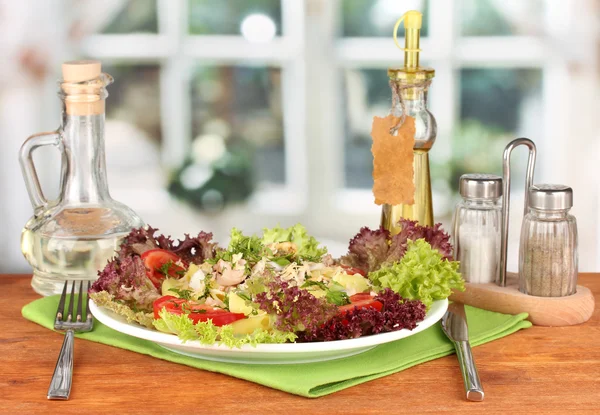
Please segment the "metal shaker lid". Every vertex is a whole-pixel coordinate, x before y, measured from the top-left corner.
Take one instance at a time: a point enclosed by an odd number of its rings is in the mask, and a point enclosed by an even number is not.
[[[465,198],[486,199],[492,199],[501,197],[503,192],[502,189],[502,179],[500,176],[489,174],[465,174],[460,177],[459,188],[460,195]]]
[[[564,185],[542,184],[530,186],[529,193],[529,207],[542,210],[557,210],[570,209],[573,204],[573,193],[572,188]]]

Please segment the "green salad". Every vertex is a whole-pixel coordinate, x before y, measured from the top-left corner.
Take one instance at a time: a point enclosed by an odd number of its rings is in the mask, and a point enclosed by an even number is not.
[[[349,243],[348,254],[334,259],[302,225],[264,229],[262,235],[246,235],[234,227],[228,247],[221,247],[212,240],[212,234],[203,232],[176,242],[151,227],[135,229],[126,237],[117,254],[100,273],[89,292],[96,304],[124,316],[131,321],[159,331],[177,335],[181,340],[238,347],[245,344],[329,341],[347,339],[404,329],[412,329],[425,318],[427,310],[434,301],[447,298],[453,289],[464,289],[457,262],[452,260],[448,235],[437,225],[433,227],[420,226],[411,221],[402,221],[402,232],[394,236],[383,229],[372,230],[364,227]]]

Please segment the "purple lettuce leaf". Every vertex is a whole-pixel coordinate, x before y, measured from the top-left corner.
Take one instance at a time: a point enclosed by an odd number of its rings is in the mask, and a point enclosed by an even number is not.
[[[355,309],[347,313],[336,315],[315,330],[298,333],[297,342],[329,341],[350,339],[368,335],[395,331],[403,329],[413,330],[418,323],[424,319],[426,314],[426,306],[419,300],[404,300],[397,294],[387,287],[374,298],[383,304],[381,311],[371,308]]]
[[[295,332],[301,330],[314,331],[337,312],[337,307],[329,302],[324,298],[318,298],[314,296],[309,292],[296,286],[291,286],[286,282],[277,278],[267,284],[267,292],[262,292],[257,294],[254,301],[259,304],[259,308],[265,311],[269,314],[273,314],[277,316],[274,326],[278,330],[286,332]]]
[[[400,261],[406,253],[408,240],[423,239],[430,244],[432,248],[438,250],[442,255],[444,259],[452,260],[452,247],[449,235],[441,229],[441,223],[433,226],[422,226],[411,220],[400,219],[401,230],[398,234],[391,236],[389,232],[382,228],[375,230],[363,227],[358,234],[354,236],[349,245],[348,253],[340,259],[340,263],[344,265],[359,268],[368,273],[378,270],[383,264],[390,264]]]
[[[173,245],[173,240],[163,235],[154,236],[158,229],[149,226],[131,230],[128,236],[125,237],[121,244],[118,254],[118,258],[124,258],[135,254],[140,255],[149,250],[158,248],[170,250]]]
[[[414,241],[418,239],[423,239],[430,244],[432,248],[438,250],[444,259],[452,260],[452,246],[449,241],[450,237],[446,232],[441,229],[441,224],[439,223],[433,226],[422,226],[413,221],[406,219],[400,219],[401,231],[391,238],[390,250],[390,254],[385,262],[390,263],[397,262],[403,257],[407,247],[407,242],[409,239]]]
[[[178,240],[177,243],[169,236],[157,234],[158,229],[149,226],[146,228],[133,229],[128,236],[124,238],[118,253],[118,258],[122,259],[132,255],[141,255],[148,250],[157,249],[163,249],[171,251],[183,259],[184,262],[200,264],[206,260],[214,257],[217,251],[217,243],[212,241],[212,233],[201,232],[195,237],[186,234],[184,240]]]
[[[372,230],[367,227],[363,227],[357,235],[350,241],[349,246],[348,254],[341,258],[341,263],[344,265],[358,268],[364,271],[369,272],[378,269],[380,265],[388,257],[389,245],[389,232],[382,228],[376,230]]]
[[[177,245],[171,248],[172,252],[176,254],[186,262],[191,263],[200,264],[206,260],[214,258],[218,249],[217,243],[212,241],[213,233],[200,232],[196,237],[191,237],[187,234],[185,234],[185,240],[179,240]]]
[[[93,284],[90,289],[90,293],[105,291],[113,295],[115,300],[130,307],[136,311],[151,311],[153,302],[162,295],[146,275],[146,269],[142,260],[138,255],[132,255],[121,259],[114,259],[108,262],[105,268],[98,273],[99,277]]]

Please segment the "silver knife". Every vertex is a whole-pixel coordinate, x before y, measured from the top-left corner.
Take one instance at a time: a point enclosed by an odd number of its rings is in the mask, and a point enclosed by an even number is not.
[[[455,348],[462,374],[466,393],[466,398],[471,401],[483,401],[484,397],[484,393],[473,358],[468,338],[468,328],[464,305],[460,303],[453,302],[449,307],[441,322],[442,328],[447,337],[453,342]]]

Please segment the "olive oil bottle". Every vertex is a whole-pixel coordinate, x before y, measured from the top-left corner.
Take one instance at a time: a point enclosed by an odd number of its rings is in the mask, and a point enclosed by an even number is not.
[[[414,182],[415,186],[414,203],[394,205],[384,204],[382,207],[381,226],[389,230],[394,234],[400,232],[399,220],[403,218],[417,221],[422,225],[433,225],[433,214],[429,160],[429,151],[435,142],[437,131],[436,120],[427,107],[427,92],[436,71],[431,68],[419,66],[420,40],[420,31],[422,23],[422,13],[413,10],[406,13],[399,19],[394,30],[394,39],[398,47],[404,51],[404,66],[399,68],[389,68],[388,72],[395,105],[392,109],[393,115],[397,117],[410,116],[415,119],[414,170]],[[405,28],[405,48],[400,47],[396,38],[396,31],[403,20]]]

